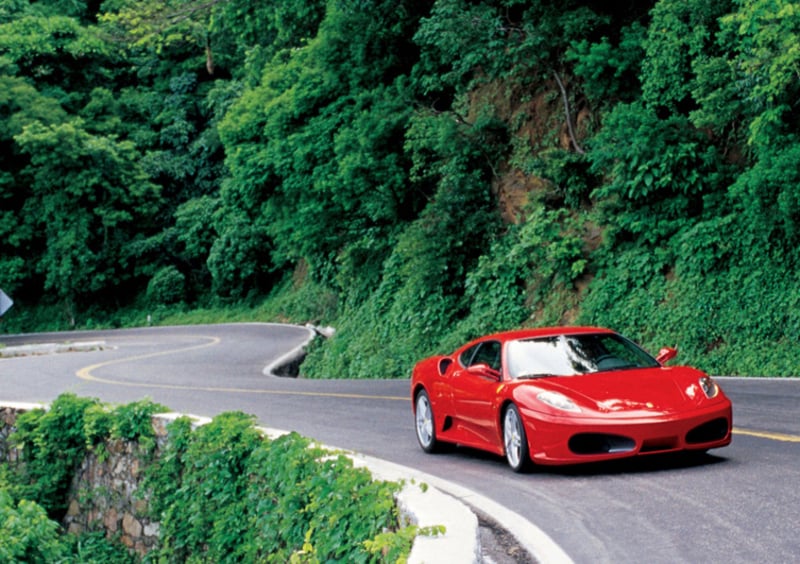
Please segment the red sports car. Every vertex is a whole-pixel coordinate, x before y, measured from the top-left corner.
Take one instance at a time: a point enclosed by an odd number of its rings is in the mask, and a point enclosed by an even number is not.
[[[418,442],[425,452],[434,452],[444,443],[459,444],[504,455],[514,472],[529,469],[531,463],[549,465],[591,462],[655,453],[709,450],[731,443],[732,404],[712,377],[694,368],[663,365],[678,353],[674,348],[663,348],[656,359],[626,338],[609,329],[590,327],[562,327],[510,331],[486,336],[466,344],[448,356],[435,356],[422,360],[414,367],[411,382],[412,405]]]

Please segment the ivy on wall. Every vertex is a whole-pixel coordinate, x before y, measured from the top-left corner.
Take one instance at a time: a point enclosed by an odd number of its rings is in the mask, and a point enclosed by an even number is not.
[[[208,424],[195,428],[187,416],[168,423],[166,440],[159,447],[152,423],[153,414],[167,409],[148,400],[112,407],[93,399],[63,393],[46,409],[36,409],[20,414],[9,440],[19,457],[0,463],[0,558],[5,560],[81,562],[90,553],[94,562],[130,562],[140,559],[100,529],[63,537],[60,525],[75,472],[88,451],[103,458],[106,440],[122,440],[134,443],[144,477],[135,494],[147,503],[149,517],[160,523],[158,545],[145,556],[144,561],[216,561],[320,562],[345,560],[355,562],[395,562],[406,558],[417,534],[438,534],[438,529],[423,530],[400,523],[395,497],[402,484],[375,480],[366,469],[354,467],[352,460],[340,453],[331,452],[294,433],[270,441],[255,427],[254,417],[238,412],[221,413]]]

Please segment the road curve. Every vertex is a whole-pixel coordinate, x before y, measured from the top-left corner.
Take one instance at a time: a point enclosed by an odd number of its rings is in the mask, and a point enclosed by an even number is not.
[[[424,455],[415,442],[406,380],[320,381],[266,377],[263,368],[304,342],[308,334],[304,328],[264,324],[228,325],[155,328],[31,336],[0,336],[0,343],[103,340],[105,350],[0,359],[0,400],[46,402],[67,391],[112,402],[127,402],[147,396],[177,411],[212,416],[232,409],[254,414],[263,426],[294,430],[328,445],[342,447],[419,470],[475,492],[536,524],[577,563],[620,562],[708,563],[794,562],[800,560],[800,537],[796,531],[800,516],[800,380],[721,379],[721,384],[734,403],[735,436],[731,447],[714,451],[699,463],[673,457],[652,457],[630,462],[563,469],[544,469],[528,475],[513,475],[502,459],[463,448],[437,456]]]

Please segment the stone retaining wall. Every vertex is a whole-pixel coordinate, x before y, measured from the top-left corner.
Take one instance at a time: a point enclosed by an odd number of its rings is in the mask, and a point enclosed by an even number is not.
[[[115,440],[105,442],[103,446],[86,456],[73,479],[68,507],[63,524],[68,531],[105,530],[109,536],[118,536],[127,547],[141,555],[146,554],[158,541],[159,523],[149,518],[147,501],[138,497],[142,476],[143,465],[135,442]],[[470,564],[481,562],[480,542],[477,517],[465,504],[431,487],[423,487],[424,479],[417,483],[407,482],[399,493],[397,500],[402,520],[424,527],[444,526],[447,533],[435,537],[421,536],[416,538],[408,561],[412,564],[446,561]],[[14,431],[18,415],[42,405],[5,403],[0,406],[0,461],[18,462],[20,454],[9,444],[8,437]],[[376,479],[394,481],[407,479],[408,469],[354,454],[350,456],[357,465],[367,467]],[[157,457],[166,442],[168,423],[185,414],[169,413],[153,416],[152,422],[156,437],[156,449],[149,455]],[[197,426],[211,419],[188,415]],[[271,439],[282,432],[260,429]]]
[[[138,443],[120,440],[106,440],[102,446],[86,456],[73,478],[67,511],[62,524],[70,533],[98,530],[105,530],[109,536],[117,536],[124,545],[141,555],[146,554],[158,541],[159,523],[148,517],[148,502],[137,495],[141,480],[141,461],[138,452]],[[18,461],[18,452],[8,443],[8,437],[15,429],[17,416],[33,407],[11,406],[0,406],[0,460]],[[157,439],[157,451],[166,439],[166,424],[170,418],[155,415],[153,423]]]
[[[110,536],[118,535],[124,545],[144,556],[158,541],[159,523],[148,517],[148,505],[146,500],[137,498],[140,481],[140,460],[137,454],[138,445],[127,440],[106,441],[102,458],[93,452],[87,455],[73,479],[68,509],[63,523],[69,533],[79,533],[90,530],[104,529]]]
[[[10,447],[8,440],[9,435],[15,430],[16,419],[18,414],[27,409],[9,406],[0,406],[0,461],[15,461],[17,454],[15,450]]]

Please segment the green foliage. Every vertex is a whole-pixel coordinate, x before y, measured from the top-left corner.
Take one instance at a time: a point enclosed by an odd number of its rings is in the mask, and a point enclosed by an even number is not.
[[[33,122],[40,122],[46,124],[54,124],[64,121],[67,114],[57,100],[42,94],[26,80],[20,77],[0,76],[0,105],[6,118],[1,122],[0,139],[4,144],[12,142],[14,136],[22,132],[23,127]],[[10,171],[13,164],[8,158],[12,155],[4,155],[3,162],[5,171]]]
[[[734,287],[742,255],[762,253],[761,240],[768,235],[773,246],[761,273],[784,272],[778,260],[795,261],[800,203],[797,199],[799,8],[784,0],[602,2],[521,0],[211,1],[202,0],[73,2],[0,2],[0,284],[18,304],[4,319],[5,331],[141,324],[151,309],[157,320],[202,319],[322,320],[337,327],[337,337],[308,357],[308,375],[405,376],[416,358],[490,327],[593,320],[602,301],[640,337],[661,331],[634,321],[642,304],[673,302],[672,291],[695,291],[672,277],[702,270],[711,285]],[[714,230],[731,228],[737,217],[738,250]],[[582,150],[572,151],[566,109]],[[566,107],[555,77],[566,87]],[[526,198],[533,206],[517,219]],[[720,312],[737,304],[723,299]]]
[[[165,410],[164,406],[145,400],[110,409],[94,399],[80,398],[70,394],[62,394],[53,402],[48,410],[38,409],[22,413],[17,420],[17,429],[9,438],[22,452],[22,462],[0,465],[0,560],[11,562],[61,562],[132,563],[139,560],[122,545],[106,539],[103,532],[89,532],[76,535],[64,535],[58,521],[65,507],[66,495],[78,466],[90,449],[100,449],[104,440],[121,439],[138,441],[140,448],[152,450],[155,444],[150,418],[153,413]]]
[[[60,516],[66,510],[67,494],[72,476],[86,453],[86,439],[83,422],[84,412],[90,407],[98,404],[98,400],[78,397],[73,394],[62,394],[52,402],[48,410],[37,409],[21,414],[17,421],[17,430],[12,436],[17,447],[21,448],[24,462],[19,479],[21,497],[35,501],[54,517]]]
[[[55,562],[67,564],[91,562],[95,564],[133,564],[139,561],[136,555],[131,554],[124,545],[107,540],[103,531],[84,533],[77,535],[63,535],[59,523],[49,518],[46,511],[35,502],[23,499],[16,502],[0,482],[0,559],[4,562],[48,563]]]
[[[494,9],[485,3],[470,3],[459,0],[434,2],[430,16],[422,20],[414,38],[422,50],[422,65],[425,65],[424,73],[420,78],[421,86],[427,91],[436,91],[444,88],[465,84],[477,69],[487,67],[492,68],[492,61],[488,60],[490,54],[495,54],[499,45],[504,44],[504,34],[501,23]]]
[[[694,365],[714,374],[728,375],[751,374],[784,376],[796,374],[791,359],[798,354],[797,339],[800,322],[797,306],[796,254],[788,255],[771,247],[768,239],[764,234],[753,240],[734,214],[724,219],[702,222],[675,237],[668,251],[654,255],[634,249],[618,252],[614,262],[600,272],[582,304],[580,321],[610,326],[635,337],[653,352],[666,345],[679,347],[682,363]],[[721,269],[731,274],[724,278],[713,275]],[[760,248],[762,252],[749,255],[752,248]]]
[[[185,293],[186,278],[175,266],[167,266],[157,271],[148,284],[147,291],[147,298],[154,304],[174,304],[183,301]]]
[[[414,143],[416,154],[412,172],[420,184],[433,184],[437,186],[434,196],[417,219],[398,235],[395,249],[384,264],[380,284],[367,300],[344,305],[339,331],[328,347],[312,352],[304,365],[304,374],[314,377],[396,377],[401,375],[420,354],[434,349],[444,330],[465,312],[464,287],[466,274],[488,245],[498,226],[498,219],[485,183],[487,172],[484,168],[498,148],[496,124],[492,119],[484,119],[469,127],[441,117],[426,117],[415,121],[409,134],[409,144]],[[431,155],[438,155],[442,160],[437,162]],[[469,238],[462,238],[461,233],[470,233]]]
[[[49,519],[45,510],[34,502],[25,500],[15,503],[10,494],[0,488],[0,560],[7,562],[33,562],[40,563],[61,561],[65,554],[65,545],[61,542],[58,523]]]
[[[14,15],[6,21],[0,20],[0,69],[4,67],[13,69],[13,74],[31,77],[51,90],[54,95],[68,101],[76,92],[100,81],[104,73],[98,68],[103,65],[114,64],[115,52],[106,41],[67,10],[61,11],[68,3],[64,2],[42,9],[28,3],[22,3],[13,9]]]
[[[191,273],[188,280],[193,288],[197,288],[199,292],[208,285],[209,279],[205,262],[210,253],[216,234],[213,227],[213,221],[215,214],[219,207],[219,199],[209,196],[203,196],[186,201],[180,205],[175,213],[175,235],[178,255],[183,262],[191,266]]]
[[[279,52],[303,46],[313,39],[325,14],[326,2],[322,0],[276,0],[260,6],[246,0],[219,2],[213,7],[210,24],[211,44],[215,46],[215,59],[227,66],[238,76],[242,76],[250,85],[257,82],[265,65]]]
[[[369,557],[363,543],[387,528],[395,526],[396,518],[393,499],[398,484],[373,481],[366,470],[353,468],[350,460],[342,456],[328,456],[318,448],[310,448],[307,440],[293,434],[274,440],[253,454],[250,469],[254,476],[255,486],[251,491],[249,502],[255,505],[249,525],[258,541],[241,553],[244,560],[266,560],[272,562],[282,562],[308,545],[320,561],[345,559],[356,562],[376,561],[376,557]]]
[[[413,39],[422,48],[421,59],[417,69],[420,86],[427,93],[467,89],[483,81],[502,78],[527,82],[547,76],[557,67],[565,48],[602,26],[607,20],[606,15],[580,2],[567,1],[556,4],[538,1],[530,2],[471,2],[464,0],[440,0],[433,3],[430,16],[422,19]]]
[[[689,113],[690,120],[696,127],[705,129],[722,138],[722,151],[737,150],[743,140],[741,130],[743,120],[748,113],[747,104],[740,95],[740,85],[737,81],[733,63],[722,56],[704,58],[695,64],[697,76],[692,94],[699,107]]]
[[[605,177],[605,183],[594,191],[594,197],[600,200],[600,208],[604,214],[603,223],[608,223],[613,233],[630,234],[646,243],[654,244],[671,235],[690,217],[703,213],[703,195],[720,190],[726,180],[728,171],[716,149],[702,133],[693,128],[686,118],[677,115],[661,120],[654,111],[636,103],[630,105],[620,104],[607,116],[603,129],[592,141],[592,149],[589,155],[591,171]]]
[[[80,564],[89,562],[93,564],[136,564],[142,560],[136,555],[129,552],[127,547],[120,542],[107,539],[103,531],[96,531],[82,533],[78,535],[70,535],[63,539],[68,543],[70,550],[70,555],[62,560],[66,564]]]
[[[686,112],[693,107],[692,92],[696,78],[695,64],[702,64],[705,58],[713,54],[714,37],[719,28],[719,18],[731,10],[733,2],[727,1],[710,3],[700,0],[662,0],[655,5],[645,44],[646,55],[642,70],[642,101],[650,108],[665,107],[674,112],[679,111]]]
[[[434,533],[399,527],[394,497],[401,484],[374,480],[367,470],[354,468],[350,458],[311,445],[309,440],[292,433],[274,440],[265,439],[254,425],[254,417],[238,412],[226,412],[194,430],[188,417],[180,418],[168,425],[168,437],[158,456],[148,459],[142,489],[148,498],[150,514],[161,523],[160,545],[146,557],[146,561],[252,561],[283,562],[313,554],[320,561],[384,562],[388,551],[394,561],[406,558],[416,535]],[[88,452],[108,440],[138,441],[139,453],[153,454],[155,445],[151,416],[166,408],[147,399],[110,409],[96,400],[62,394],[47,410],[39,409],[20,414],[12,440],[22,451],[22,463],[0,466],[0,556],[4,561],[135,562],[137,558],[96,532],[62,539],[58,523],[47,516],[56,517],[78,464]]]
[[[123,278],[130,257],[126,251],[128,240],[127,233],[134,229],[133,216],[153,211],[157,196],[156,187],[146,179],[137,163],[138,156],[133,144],[108,137],[92,135],[85,130],[81,120],[48,127],[34,121],[15,137],[22,153],[30,157],[30,163],[22,172],[22,178],[28,182],[30,192],[22,211],[27,230],[37,234],[29,244],[37,251],[37,270],[44,276],[44,288],[69,301],[79,299],[106,289],[115,281]]]
[[[25,78],[0,76],[0,114],[6,118],[0,121],[0,216],[0,238],[4,244],[3,251],[0,255],[0,283],[6,292],[13,294],[19,288],[25,287],[32,277],[34,270],[30,256],[33,251],[28,244],[34,234],[23,213],[26,203],[25,195],[27,188],[19,175],[26,162],[13,138],[31,123],[56,124],[66,119],[66,113],[56,100],[40,93]]]
[[[451,350],[468,340],[490,332],[516,328],[532,321],[539,325],[564,323],[570,304],[559,300],[557,296],[565,290],[574,291],[574,283],[584,275],[587,267],[584,245],[588,224],[585,217],[569,215],[564,209],[549,210],[539,201],[534,201],[528,206],[525,222],[513,227],[492,245],[491,249],[481,257],[476,267],[467,274],[466,300],[470,307],[469,313],[457,326],[457,330],[449,336],[441,350]]]
[[[170,411],[166,406],[154,402],[148,398],[132,402],[114,407],[110,414],[111,423],[109,437],[114,440],[136,441],[141,453],[150,453],[155,447],[155,432],[152,425],[152,418],[154,414]]]
[[[149,508],[150,515],[159,516],[163,519],[167,517],[168,513],[179,498],[182,475],[185,463],[185,458],[190,442],[192,430],[192,424],[190,419],[184,416],[176,419],[167,426],[167,441],[156,462],[145,471],[144,489],[151,492]],[[165,543],[169,543],[169,537],[164,536]]]
[[[215,295],[225,298],[230,297],[239,299],[258,289],[268,277],[270,268],[269,254],[270,242],[265,233],[263,226],[252,224],[243,217],[235,221],[231,216],[226,219],[227,224],[213,244],[209,252],[207,263],[212,279],[212,290]]]
[[[613,43],[609,37],[604,36],[597,42],[593,43],[586,39],[580,41],[569,47],[565,55],[566,60],[574,63],[573,73],[582,80],[582,90],[596,105],[601,106],[619,102],[631,102],[641,94],[638,77],[644,55],[644,41],[646,28],[638,22],[634,22],[630,25],[622,28],[618,45]]]
[[[165,407],[146,399],[109,410],[95,398],[81,398],[69,393],[64,393],[57,397],[47,410],[35,409],[21,414],[17,420],[17,430],[11,436],[11,440],[22,452],[22,462],[11,477],[20,498],[32,500],[42,506],[51,517],[58,518],[66,508],[67,495],[73,475],[89,449],[98,448],[108,438],[115,439],[138,440],[143,452],[150,452],[156,446],[150,417],[157,412],[166,411]]]
[[[201,50],[206,43],[209,14],[209,3],[189,0],[174,0],[166,2],[149,2],[120,0],[112,3],[114,10],[103,13],[100,17],[100,21],[117,34],[125,36],[128,42],[137,47],[149,47],[159,52],[176,44],[195,43]]]
[[[303,47],[280,55],[266,67],[259,84],[249,90],[233,105],[220,126],[220,135],[228,153],[228,164],[232,177],[222,190],[224,221],[218,228],[220,240],[235,241],[249,223],[258,223],[257,233],[246,234],[247,241],[260,236],[262,248],[272,245],[271,258],[239,253],[242,260],[233,266],[253,273],[271,259],[278,267],[305,261],[315,279],[332,285],[337,254],[347,257],[347,264],[358,270],[366,260],[376,265],[389,253],[387,241],[395,225],[419,209],[418,196],[406,187],[408,161],[402,154],[403,131],[411,111],[406,86],[392,80],[404,63],[396,47],[403,39],[400,31],[416,16],[397,8],[396,3],[374,2],[369,7],[352,5],[345,12],[332,3],[316,37]],[[217,287],[225,273],[213,263],[212,270]],[[247,288],[228,283],[234,297],[243,295]],[[364,248],[377,253],[378,258],[365,258]],[[343,283],[364,286],[362,281],[345,279]]]
[[[418,536],[437,536],[446,532],[444,526],[420,527],[413,525],[404,528],[396,532],[384,533],[378,535],[372,540],[365,541],[364,546],[372,555],[381,556],[381,560],[387,562],[404,562],[405,555],[409,553],[414,540]]]
[[[635,202],[639,202],[681,194],[690,195],[701,193],[706,189],[704,185],[716,165],[713,146],[704,146],[703,137],[682,118],[659,119],[653,111],[639,105],[618,105],[607,117],[602,132],[593,140],[594,148],[590,155],[594,171],[607,173],[607,181],[596,196],[607,199],[614,195]]]
[[[800,219],[800,199],[795,188],[800,180],[800,171],[796,165],[800,156],[800,145],[794,144],[786,147],[776,147],[764,152],[753,167],[741,174],[730,188],[730,193],[737,209],[741,210],[741,219],[751,224],[753,230],[772,235],[773,241],[782,241],[786,247],[791,248],[799,240],[798,223]]]
[[[281,284],[277,285],[273,293],[264,300],[258,309],[259,315],[263,318],[280,320],[303,324],[311,322],[315,324],[330,323],[335,317],[338,305],[338,295],[331,288],[308,279],[299,279],[294,275],[288,278]]]
[[[525,169],[525,172],[541,177],[549,182],[548,191],[540,197],[549,208],[560,208],[576,210],[581,210],[589,207],[591,193],[594,188],[600,184],[600,180],[591,172],[591,161],[584,155],[559,149],[542,151],[540,156],[529,165],[530,170]]]
[[[83,414],[83,430],[85,438],[85,444],[87,451],[94,451],[102,457],[106,454],[104,448],[104,442],[110,435],[114,423],[112,414],[108,407],[100,403],[93,403],[86,408]]]
[[[193,432],[188,419],[179,419],[168,426],[168,442],[158,462],[147,471],[146,486],[152,489],[152,511],[160,517],[162,545],[149,558],[159,561],[250,561],[283,562],[312,555],[320,561],[346,560],[356,562],[383,561],[381,554],[368,551],[365,543],[383,534],[382,544],[393,547],[398,558],[407,556],[414,533],[401,528],[396,541],[387,530],[397,528],[397,519],[393,496],[400,485],[373,480],[366,470],[353,468],[351,460],[311,446],[308,440],[293,433],[273,440],[263,439],[252,425],[252,417],[239,413],[223,413]]]
[[[723,17],[718,42],[724,54],[708,63],[711,76],[719,78],[709,80],[699,88],[702,104],[694,117],[703,123],[715,123],[714,128],[726,132],[718,123],[726,124],[727,130],[734,132],[749,166],[744,168],[732,184],[731,195],[743,218],[753,224],[754,230],[767,229],[786,244],[793,245],[797,240],[796,222],[798,209],[795,196],[796,170],[791,164],[797,156],[797,120],[791,109],[798,94],[796,70],[799,53],[796,45],[800,28],[797,23],[797,7],[790,3],[765,1],[759,2],[738,3],[739,9]]]
[[[153,479],[155,498],[169,500],[169,505],[160,516],[163,545],[159,552],[160,557],[172,561],[184,561],[193,554],[217,561],[225,559],[234,549],[246,531],[244,496],[249,476],[243,470],[252,451],[261,439],[253,424],[253,418],[240,413],[227,413],[216,417],[212,423],[201,427],[193,434],[180,458],[171,456],[166,461],[164,473],[169,478],[179,478],[175,481]],[[184,463],[177,477],[175,463],[178,459]],[[178,448],[183,448],[184,441],[179,439]],[[158,462],[154,472],[159,473]]]
[[[798,95],[797,67],[800,62],[800,49],[798,42],[800,34],[800,8],[794,3],[781,0],[768,0],[746,1],[736,0],[738,9],[722,18],[722,24],[731,35],[729,48],[733,48],[738,80],[744,88],[743,97],[755,110],[752,120],[749,124],[749,143],[768,150],[774,138],[790,134],[795,142],[798,122],[793,110]]]

